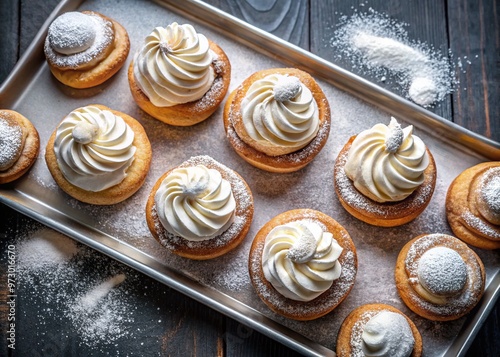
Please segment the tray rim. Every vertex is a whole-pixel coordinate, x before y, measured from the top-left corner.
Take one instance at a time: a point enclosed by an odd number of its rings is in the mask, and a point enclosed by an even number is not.
[[[162,6],[167,7],[187,17],[195,17],[197,21],[210,24],[225,35],[261,52],[278,58],[280,62],[297,64],[342,90],[351,94],[388,112],[393,112],[395,107],[404,111],[397,111],[399,116],[425,128],[431,127],[437,131],[437,136],[442,136],[486,159],[500,160],[500,143],[473,132],[439,116],[393,93],[303,49],[239,19],[211,5],[198,0],[183,0],[182,7],[174,0],[150,0]],[[288,328],[269,318],[258,311],[221,292],[206,286],[158,262],[136,248],[130,246],[103,232],[85,225],[33,197],[8,186],[0,187],[0,202],[112,258],[117,260],[206,305],[227,316],[252,328],[301,353],[313,356],[336,356],[334,351]],[[86,0],[62,0],[47,18],[28,48],[4,82],[0,87],[0,107],[15,107],[22,97],[16,98],[12,95],[14,86],[24,88],[32,80],[30,75],[19,76],[22,74],[35,74],[39,69],[40,60],[44,61],[42,48],[48,27],[53,20],[62,13],[78,8]],[[470,314],[452,344],[442,356],[463,356],[500,296],[500,268],[490,280],[483,298],[474,313]],[[222,20],[227,25],[238,28],[241,38],[235,32],[227,33],[215,19]],[[216,296],[229,300],[231,306],[227,306],[217,300]],[[289,60],[283,55],[293,53],[294,60]],[[87,232],[87,237],[72,227],[77,226],[83,232]],[[143,261],[149,261],[151,265],[158,266],[156,271]],[[272,52],[265,47],[274,45]],[[332,73],[339,77],[335,79],[331,78]],[[208,13],[214,16],[202,16]]]

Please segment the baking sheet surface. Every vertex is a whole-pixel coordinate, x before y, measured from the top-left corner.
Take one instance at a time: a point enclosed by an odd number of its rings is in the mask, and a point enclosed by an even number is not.
[[[399,251],[406,242],[417,235],[432,232],[451,233],[445,218],[444,205],[446,191],[452,179],[465,169],[483,160],[479,157],[446,142],[443,137],[435,137],[417,128],[415,133],[424,140],[434,155],[438,170],[437,186],[431,204],[415,221],[398,228],[378,228],[363,223],[350,216],[341,206],[335,195],[333,184],[333,167],[337,154],[349,137],[379,122],[389,124],[390,114],[337,89],[324,80],[317,78],[328,99],[332,110],[332,129],[326,146],[310,165],[304,169],[290,174],[276,174],[264,172],[247,164],[232,149],[226,139],[222,123],[222,107],[207,121],[192,127],[172,127],[153,119],[139,109],[133,100],[129,90],[126,69],[145,37],[157,26],[165,26],[172,22],[193,23],[196,29],[220,45],[229,57],[232,67],[231,90],[235,89],[243,80],[256,71],[273,67],[283,67],[282,63],[254,51],[199,22],[194,23],[169,10],[149,1],[85,1],[81,10],[95,10],[111,17],[121,23],[128,31],[131,43],[131,51],[125,66],[116,76],[100,87],[84,90],[71,89],[62,85],[53,78],[46,64],[41,64],[41,69],[28,87],[19,89],[20,100],[14,108],[32,121],[39,131],[41,138],[41,151],[38,161],[26,177],[15,185],[16,190],[57,210],[78,221],[131,246],[159,262],[202,284],[228,295],[275,321],[325,347],[334,350],[337,332],[343,320],[351,310],[362,304],[374,302],[387,303],[400,309],[413,319],[423,336],[425,356],[440,356],[449,349],[465,322],[465,318],[449,323],[431,322],[417,316],[407,309],[398,297],[393,278],[395,261]],[[297,322],[283,318],[271,312],[259,299],[251,286],[247,271],[248,253],[254,235],[270,218],[284,211],[296,208],[312,208],[330,215],[348,230],[357,248],[359,265],[356,283],[348,298],[333,312],[315,321]],[[144,207],[152,186],[164,172],[193,156],[208,154],[218,161],[238,172],[248,183],[254,195],[255,207],[254,221],[243,244],[227,255],[210,261],[192,261],[170,254],[152,238],[145,222]],[[139,192],[125,202],[110,207],[100,207],[80,203],[62,192],[50,176],[43,158],[48,138],[61,119],[75,108],[91,104],[102,104],[130,115],[141,122],[149,136],[153,149],[153,160],[147,180]],[[496,253],[475,249],[485,264],[488,281],[498,272],[500,257]]]

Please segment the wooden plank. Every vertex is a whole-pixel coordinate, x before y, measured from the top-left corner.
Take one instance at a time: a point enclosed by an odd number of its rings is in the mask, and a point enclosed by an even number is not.
[[[305,49],[309,49],[309,2],[306,0],[245,0],[241,1],[235,0],[206,0],[205,2],[210,4],[251,24]]]
[[[1,1],[0,4],[0,52],[0,83],[3,82],[11,71],[18,59],[19,27],[19,1],[15,0],[10,1]]]
[[[448,8],[450,47],[455,56],[460,59],[463,67],[457,70],[456,75],[460,83],[454,97],[453,105],[455,122],[472,130],[500,142],[500,106],[499,102],[500,94],[500,5],[497,0],[480,0],[476,1],[460,0],[448,2]]]
[[[339,53],[331,44],[335,39],[335,32],[342,23],[342,16],[349,18],[357,13],[368,13],[370,8],[380,14],[385,14],[399,24],[409,24],[405,28],[411,41],[419,41],[432,47],[444,56],[448,55],[448,43],[445,20],[446,16],[444,2],[431,0],[414,1],[404,0],[395,0],[391,1],[379,0],[367,1],[365,5],[362,1],[354,7],[352,2],[340,0],[331,1],[311,1],[311,52],[381,86],[403,97],[407,94],[407,89],[396,85],[397,77],[387,77],[387,81],[381,81],[380,77],[371,75],[371,71],[364,71],[354,65],[350,59],[343,57],[339,59]],[[451,101],[449,94],[445,99],[429,110],[447,119],[452,120]]]

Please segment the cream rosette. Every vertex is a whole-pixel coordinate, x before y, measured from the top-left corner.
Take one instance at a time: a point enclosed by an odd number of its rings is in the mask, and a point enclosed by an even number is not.
[[[271,230],[266,238],[263,252],[262,261],[264,276],[279,293],[288,298],[299,301],[310,301],[317,297],[330,288],[334,280],[340,277],[342,268],[338,260],[343,250],[330,232],[325,232],[317,222],[303,220],[292,222],[278,226]]]
[[[181,25],[174,22],[166,27],[156,27],[151,34],[146,37],[144,45],[136,55],[134,61],[134,77],[138,86],[156,107],[167,107],[199,100],[211,87],[215,78],[215,74],[211,65],[214,59],[214,55],[210,48],[210,44],[207,38],[202,34],[198,34],[192,25],[187,24]]]
[[[127,170],[133,162],[136,148],[133,144],[135,135],[133,131],[123,119],[109,111],[100,109],[91,105],[74,110],[62,120],[57,129],[54,144],[54,150],[58,165],[65,178],[72,184],[85,190],[95,192],[102,191],[123,181],[127,174]]]
[[[228,229],[234,219],[236,204],[230,183],[222,177],[216,169],[209,169],[203,165],[175,169],[164,179],[155,195],[155,201],[158,218],[165,229],[172,234],[177,235],[192,241],[201,241],[213,238],[221,234]]]
[[[298,150],[304,147],[312,141],[318,132],[319,128],[319,121],[318,106],[310,90],[297,77],[278,74],[272,74],[254,82],[249,88],[242,102],[241,111],[245,130],[251,140],[248,144],[258,150],[272,156],[287,154]]]
[[[405,317],[397,313],[389,311],[381,311],[370,319],[363,328],[362,337],[362,350],[365,357],[406,357],[411,356],[415,342],[411,328]]]
[[[377,124],[370,129],[364,131],[357,135],[349,151],[345,167],[345,172],[356,188],[364,195],[377,202],[394,202],[403,200],[424,182],[424,172],[429,163],[429,159],[424,142],[417,136],[413,135],[413,126],[409,126],[403,129],[393,116],[389,125]]]

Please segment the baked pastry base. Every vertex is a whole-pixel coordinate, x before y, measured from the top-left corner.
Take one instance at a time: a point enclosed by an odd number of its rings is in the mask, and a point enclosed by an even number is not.
[[[224,108],[223,120],[227,138],[237,154],[250,164],[260,169],[277,173],[287,173],[297,171],[309,164],[325,145],[329,136],[331,120],[331,116],[329,104],[323,92],[317,83],[309,74],[294,68],[272,68],[274,69],[263,70],[255,73],[248,78],[235,90],[229,95]],[[316,136],[308,145],[301,149],[292,153],[276,156],[272,156],[255,149],[241,138],[238,133],[244,132],[241,111],[241,103],[250,86],[257,80],[261,79],[272,74],[278,74],[294,76],[298,77],[311,91],[318,106],[319,114],[319,130]]]
[[[93,87],[103,83],[116,74],[125,62],[130,50],[130,41],[126,29],[119,23],[97,12],[93,13],[104,18],[113,23],[114,31],[114,38],[113,49],[105,59],[92,68],[85,70],[75,70],[69,69],[63,70],[49,64],[49,68],[57,80],[70,87],[80,89]],[[89,13],[84,10],[83,13]]]
[[[479,189],[479,181],[482,174],[490,168],[495,167],[500,167],[500,162],[487,162],[476,165],[464,171],[456,177],[449,187],[446,198],[446,213],[449,225],[456,236],[469,244],[482,249],[500,249],[500,240],[491,239],[493,235],[500,236],[500,227],[487,222],[481,215],[477,208],[475,200],[475,191]]]
[[[110,205],[123,201],[134,194],[143,185],[150,167],[152,152],[151,145],[144,129],[138,121],[124,113],[114,110],[102,105],[92,104],[91,106],[110,111],[116,115],[121,117],[133,130],[135,135],[133,145],[136,146],[135,158],[131,165],[126,172],[126,176],[123,181],[116,185],[98,192],[87,191],[72,184],[66,179],[60,170],[54,150],[54,143],[56,135],[56,129],[52,134],[47,144],[46,149],[45,158],[49,171],[56,182],[62,190],[74,198],[82,202],[98,205]]]
[[[386,227],[393,227],[405,224],[413,220],[421,214],[430,202],[435,188],[437,172],[434,159],[428,148],[429,164],[427,168],[424,172],[424,182],[412,194],[402,201],[379,203],[368,198],[361,193],[355,188],[354,184],[346,175],[344,169],[347,159],[349,150],[355,137],[353,135],[341,150],[334,165],[334,178],[335,190],[341,204],[351,215],[362,221],[375,226]]]
[[[35,162],[38,156],[40,144],[40,141],[38,132],[34,125],[26,118],[18,112],[11,110],[0,110],[0,117],[9,117],[13,119],[21,126],[23,134],[25,137],[24,145],[20,156],[13,166],[4,171],[0,171],[0,184],[8,183],[18,179],[28,171]]]
[[[477,254],[464,243],[458,239],[452,236],[444,234],[429,234],[427,235],[421,235],[411,240],[403,247],[398,256],[396,263],[395,274],[396,286],[399,294],[404,303],[415,313],[427,319],[435,321],[446,321],[455,320],[467,314],[474,308],[481,298],[484,292],[485,280],[485,273],[484,266]],[[458,296],[450,297],[447,305],[440,305],[429,302],[425,300],[416,292],[414,287],[418,282],[418,278],[416,274],[419,258],[428,250],[437,246],[446,247],[455,250],[462,258],[466,264],[468,273],[467,281],[463,291]]]
[[[422,342],[422,338],[416,326],[412,320],[395,307],[385,304],[377,303],[361,305],[352,311],[345,319],[340,328],[337,338],[336,352],[338,357],[349,357],[361,353],[360,348],[362,341],[361,337],[363,329],[370,319],[382,311],[388,311],[400,314],[406,318],[412,331],[415,342],[411,356],[412,357],[417,357],[421,356],[423,347]]]
[[[249,272],[252,284],[261,300],[273,311],[285,317],[297,320],[311,320],[316,319],[332,311],[345,299],[353,287],[357,271],[357,260],[356,249],[347,231],[337,222],[332,218],[321,212],[310,209],[297,209],[282,213],[273,218],[264,225],[256,235],[251,246],[249,257]],[[289,299],[280,294],[265,278],[262,266],[262,256],[265,240],[269,232],[275,227],[290,222],[306,219],[315,221],[325,227],[327,231],[331,232],[343,250],[339,258],[342,269],[341,275],[328,290],[313,300],[305,302]]]
[[[133,72],[134,61],[131,62],[128,71],[128,77],[130,90],[133,97],[138,106],[149,115],[169,125],[182,126],[191,126],[205,120],[213,114],[222,102],[226,94],[229,87],[231,76],[231,66],[228,58],[224,51],[216,44],[209,40],[210,48],[217,56],[212,65],[215,75],[215,80],[208,92],[199,100],[169,107],[156,107],[139,87],[136,82]]]
[[[187,258],[197,260],[202,260],[211,259],[227,253],[235,248],[243,241],[249,230],[253,217],[254,210],[253,197],[250,188],[242,177],[237,173],[208,156],[197,156],[191,158],[180,165],[171,169],[159,178],[150,193],[146,206],[146,218],[148,226],[154,238],[163,246],[175,254]],[[210,169],[214,169],[220,172],[223,179],[227,180],[231,185],[236,204],[235,216],[233,224],[224,232],[220,235],[208,240],[197,242],[193,242],[179,236],[169,233],[162,225],[157,215],[156,206],[154,198],[156,193],[162,182],[172,170],[182,167],[196,166],[197,165],[203,165]]]

